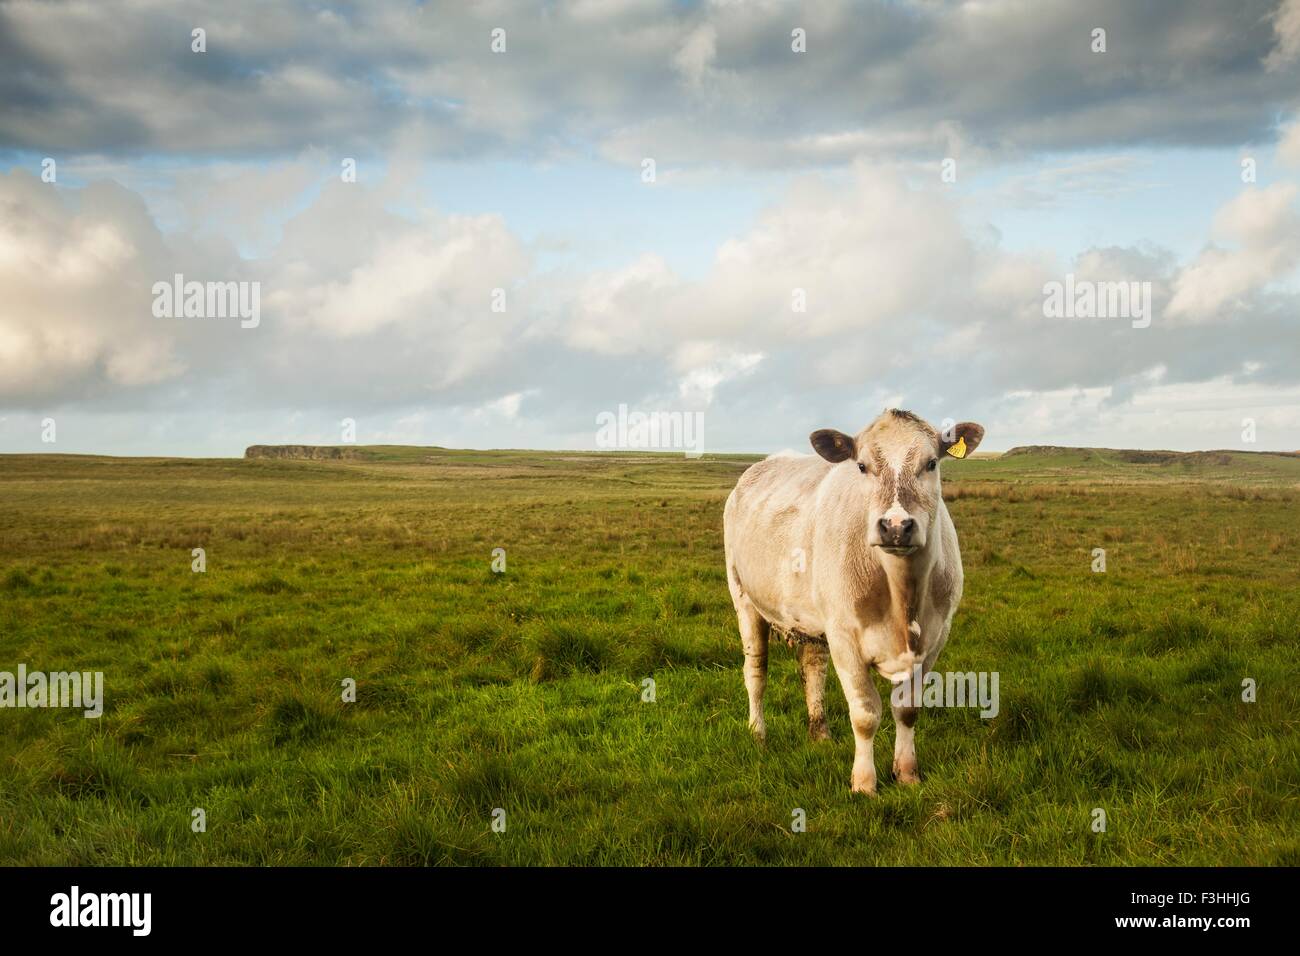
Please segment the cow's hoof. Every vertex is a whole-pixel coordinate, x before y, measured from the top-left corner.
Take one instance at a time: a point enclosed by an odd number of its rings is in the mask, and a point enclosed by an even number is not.
[[[914,769],[910,770],[901,770],[895,766],[894,775],[897,783],[909,786],[919,784],[921,779],[918,771]]]
[[[751,725],[750,730],[755,742],[761,745],[766,743],[767,737],[765,725]]]
[[[824,718],[816,720],[810,720],[808,730],[810,740],[814,742],[827,741],[832,739],[827,722]]]
[[[870,779],[865,775],[859,775],[855,773],[852,778],[851,787],[852,793],[861,793],[874,798],[877,794],[876,780],[873,775]]]

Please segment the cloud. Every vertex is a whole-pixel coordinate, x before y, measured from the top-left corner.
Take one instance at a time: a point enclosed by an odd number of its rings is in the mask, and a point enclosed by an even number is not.
[[[1300,263],[1300,215],[1295,206],[1297,187],[1294,183],[1280,182],[1264,188],[1246,190],[1219,211],[1214,224],[1215,236],[1233,242],[1237,248],[1225,249],[1216,245],[1209,246],[1176,277],[1168,312],[1172,318],[1203,322],[1224,311],[1242,309],[1248,297],[1293,271]]]
[[[799,444],[812,426],[858,427],[887,404],[908,403],[934,418],[983,418],[1003,435],[1080,433],[1083,417],[1120,432],[1162,399],[1285,401],[1297,382],[1296,293],[1287,283],[1300,258],[1295,186],[1281,181],[1245,191],[1223,206],[1199,253],[1181,256],[1143,241],[1141,222],[1044,224],[1064,194],[1107,199],[1150,184],[1143,173],[1180,147],[1216,147],[1222,155],[1276,141],[1280,162],[1300,164],[1295,116],[1300,22],[1296,0],[1039,2],[1004,0],[809,4],[579,0],[542,5],[320,4],[141,0],[115,5],[0,0],[0,146],[31,169],[33,157],[59,157],[59,186],[16,172],[0,180],[0,405],[25,415],[49,408],[102,417],[117,440],[134,429],[179,441],[204,413],[214,441],[333,438],[340,416],[368,423],[361,436],[454,443],[590,447],[594,414],[620,405],[707,410],[709,435],[737,449]],[[1151,282],[1157,310],[1149,330],[1111,319],[1045,320],[1041,288],[1070,271],[1082,280]],[[261,283],[262,324],[153,318],[150,286],[179,272],[188,278]],[[630,195],[593,182],[590,203],[627,202],[615,215],[583,213],[570,228],[555,196],[537,197],[529,170],[545,167],[576,178],[602,162],[636,166],[655,157],[663,189]],[[980,174],[1007,160],[1032,171],[981,193]],[[430,205],[429,163],[468,193],[441,184],[456,213]],[[945,156],[959,160],[961,184],[943,187],[934,170]],[[1199,198],[1180,173],[1167,185],[1175,203]],[[361,182],[340,182],[342,158],[360,159]],[[208,53],[190,52],[192,27],[208,30]],[[1106,26],[1107,52],[1091,52],[1091,30]],[[990,214],[1012,224],[1013,244],[1004,246]],[[792,27],[807,31],[807,53],[790,50]],[[491,29],[507,32],[508,52],[490,51]],[[1071,248],[1060,234],[1107,237]],[[683,195],[702,201],[678,219]],[[1183,408],[1178,428],[1199,420]]]
[[[687,408],[712,405],[718,387],[729,381],[752,373],[758,369],[764,357],[762,353],[735,353],[713,346],[700,349],[698,345],[691,353],[679,354],[678,361],[689,369],[678,385],[678,394]]]
[[[706,23],[699,26],[687,36],[674,58],[674,65],[688,85],[696,88],[702,84],[716,57],[717,29],[713,24]]]
[[[1019,390],[1030,396],[1063,391],[1096,394],[1110,421],[1153,389],[1227,377],[1268,387],[1295,381],[1293,366],[1300,349],[1289,329],[1298,297],[1269,291],[1267,279],[1283,269],[1296,234],[1290,222],[1291,187],[1282,185],[1245,194],[1220,213],[1214,236],[1243,243],[1242,263],[1264,262],[1236,286],[1215,271],[1208,286],[1200,284],[1212,260],[1204,255],[1182,264],[1171,251],[1148,245],[1089,247],[1064,264],[1047,251],[1013,253],[964,220],[956,194],[913,186],[889,170],[860,164],[849,177],[804,177],[761,214],[751,228],[720,244],[711,268],[698,279],[684,279],[653,254],[587,278],[562,333],[571,349],[627,360],[636,355],[656,358],[681,377],[681,392],[710,407],[712,435],[726,427],[741,447],[761,447],[763,429],[782,414],[772,396],[788,396],[791,415],[843,424],[844,409],[853,407],[864,420],[890,401],[914,402],[938,418],[999,411],[993,396]],[[1068,272],[1085,281],[1150,283],[1155,313],[1152,327],[1140,330],[1117,318],[1045,319],[1042,286]],[[1239,307],[1227,313],[1214,305],[1227,286]],[[806,296],[807,312],[791,307],[796,289]],[[1189,324],[1184,309],[1193,306],[1198,320]],[[728,360],[741,374],[725,374]]]
[[[519,419],[523,401],[526,398],[536,394],[536,390],[530,390],[526,392],[515,392],[504,395],[497,399],[487,402],[477,410],[478,416],[484,416],[493,417],[513,422]]]
[[[148,387],[241,388],[244,397],[280,402],[310,401],[325,389],[337,401],[410,401],[429,394],[501,392],[495,385],[469,381],[515,348],[524,316],[515,285],[529,270],[529,255],[498,217],[425,214],[413,220],[387,211],[381,191],[335,182],[325,184],[315,202],[289,220],[272,255],[254,261],[240,257],[226,240],[185,232],[164,236],[139,196],[115,184],[98,183],[81,190],[59,189],[20,171],[0,178],[0,282],[7,292],[0,304],[0,400],[17,405],[78,401],[149,402]],[[242,329],[238,320],[162,318],[154,316],[152,286],[179,273],[189,282],[259,282],[264,316],[257,329]],[[494,291],[499,290],[504,312],[493,311]],[[236,195],[242,179],[223,187]]]
[[[910,189],[891,171],[860,166],[845,182],[807,176],[793,184],[781,201],[765,210],[751,229],[720,244],[707,275],[693,282],[678,277],[658,255],[647,254],[621,268],[594,273],[582,283],[564,333],[570,346],[614,356],[642,352],[660,355],[682,355],[684,343],[745,342],[742,352],[759,354],[796,342],[851,336],[862,342],[867,335],[881,352],[907,348],[901,323],[921,321],[966,307],[965,290],[952,277],[972,278],[980,252],[959,223],[956,208],[936,193]]]
[[[1020,0],[961,3],[684,4],[674,2],[432,5],[386,0],[329,10],[303,2],[269,5],[251,0],[230,0],[217,11],[199,0],[142,0],[127,4],[0,2],[0,147],[56,155],[295,156],[312,146],[337,156],[381,156],[400,141],[419,143],[425,157],[555,159],[594,144],[601,154],[628,162],[655,155],[667,164],[795,168],[901,156],[930,161],[946,156],[1117,148],[1140,145],[1232,146],[1269,139],[1279,104],[1293,101],[1300,62],[1297,2],[1184,0],[1036,3],[1031,17]],[[1109,31],[1106,53],[1090,51],[1091,30],[1100,23]],[[795,24],[808,32],[807,53],[792,52],[789,33]],[[190,31],[198,24],[207,30],[207,53],[191,52]],[[507,30],[507,52],[492,54],[488,43],[494,28]]]
[[[1133,401],[1153,386],[1152,369],[1166,386],[1224,376],[1261,383],[1294,383],[1299,348],[1289,329],[1298,297],[1269,285],[1298,259],[1294,185],[1245,190],[1215,218],[1214,245],[1184,264],[1166,250],[1143,246],[1086,248],[1071,263],[1003,248],[963,215],[958,193],[911,185],[892,171],[860,164],[847,176],[802,176],[746,228],[719,245],[708,270],[685,278],[652,252],[605,270],[543,273],[522,238],[500,216],[391,211],[383,188],[325,180],[263,258],[244,259],[223,238],[159,230],[140,197],[112,183],[58,189],[19,172],[0,179],[0,278],[9,294],[0,306],[0,398],[11,407],[177,408],[200,402],[227,410],[328,408],[339,416],[481,409],[485,421],[561,437],[619,402],[702,408],[734,430],[735,442],[757,441],[773,421],[879,411],[871,407],[897,395],[955,418],[1005,392],[1108,388],[1109,402]],[[1150,330],[1112,319],[1052,320],[1042,316],[1042,284],[1071,270],[1081,279],[1151,281],[1157,312]],[[263,317],[258,329],[240,329],[237,321],[157,319],[150,312],[150,286],[176,272],[187,278],[261,282]],[[491,308],[496,288],[504,291],[505,312]]]
[[[1141,163],[1136,157],[1125,155],[1090,157],[1061,166],[1055,166],[1013,178],[999,190],[998,199],[1017,208],[1043,208],[1053,206],[1072,195],[1113,196],[1121,193],[1151,187],[1151,183],[1140,178]]]
[[[297,242],[312,226],[340,225],[328,205],[307,211],[269,265],[270,303],[280,309],[289,325],[305,335],[317,334],[340,339],[359,338],[391,325],[415,332],[445,336],[441,345],[451,351],[481,336],[480,329],[508,326],[508,319],[484,321],[492,312],[494,290],[500,290],[500,314],[509,316],[509,286],[529,268],[523,248],[498,216],[430,216],[414,221],[393,215],[384,231],[370,237],[341,276],[333,269],[320,268],[316,258],[299,254]]]
[[[609,355],[619,355],[643,349],[665,350],[675,344],[675,330],[680,325],[679,296],[681,284],[662,257],[647,253],[622,268],[593,274],[584,280],[578,290],[566,336],[570,345]]]
[[[1278,147],[1278,158],[1285,166],[1300,166],[1300,121],[1294,121],[1284,127]]]
[[[17,403],[72,397],[90,399],[120,387],[147,385],[174,379],[186,368],[174,342],[158,337],[156,321],[151,315],[149,288],[176,260],[161,255],[162,241],[139,198],[111,184],[98,184],[83,191],[75,208],[61,201],[54,189],[22,171],[0,176],[0,287],[6,291],[0,301],[0,401]]]
[[[1266,58],[1266,66],[1276,69],[1295,61],[1300,55],[1300,0],[1283,0],[1270,17],[1276,37],[1277,45]]]

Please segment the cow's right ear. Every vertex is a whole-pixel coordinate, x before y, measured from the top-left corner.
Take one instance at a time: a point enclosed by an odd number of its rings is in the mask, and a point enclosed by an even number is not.
[[[831,429],[822,429],[811,433],[810,440],[812,446],[820,456],[833,463],[837,463],[856,457],[856,444],[853,438],[837,430]]]

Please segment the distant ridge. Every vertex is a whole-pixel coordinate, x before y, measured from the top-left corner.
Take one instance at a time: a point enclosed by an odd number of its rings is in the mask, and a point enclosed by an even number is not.
[[[1300,453],[1285,451],[1210,450],[1189,452],[1032,445],[1014,447],[1002,454],[979,451],[963,460],[944,460],[945,479],[960,481],[1018,481],[1035,480],[1113,482],[1178,481],[1300,486]],[[545,462],[582,462],[609,457],[647,463],[674,458],[681,453],[637,451],[474,450],[412,445],[283,445],[249,445],[243,456],[248,460],[380,465],[384,464],[460,466],[478,468],[506,464],[536,467]],[[741,465],[760,460],[762,456],[721,454],[705,456],[712,465]]]
[[[1031,445],[1027,446],[1017,446],[1003,453],[1002,458],[1024,455],[1102,455],[1128,464],[1153,464],[1157,465],[1181,463],[1226,465],[1232,463],[1232,456],[1240,454],[1257,455],[1274,455],[1286,457],[1300,457],[1300,452],[1231,450],[1227,449],[1185,452],[1161,450],[1119,449],[1061,446]]]
[[[1166,482],[1219,483],[1230,485],[1283,485],[1300,490],[1300,455],[1287,451],[1251,451],[1222,449],[1186,452],[1166,450],[1122,449],[1034,445],[1014,447],[1000,455],[981,458],[979,451],[971,460],[944,460],[945,479],[1007,481],[1043,480],[1118,483]]]

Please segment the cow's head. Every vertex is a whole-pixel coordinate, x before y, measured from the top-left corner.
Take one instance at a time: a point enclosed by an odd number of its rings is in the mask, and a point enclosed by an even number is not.
[[[941,434],[914,413],[889,408],[854,438],[831,428],[814,432],[810,437],[814,449],[826,460],[856,468],[868,503],[867,543],[891,554],[908,555],[924,549],[941,499],[939,461],[947,454],[962,458],[976,449],[985,431],[978,423],[962,422]]]

